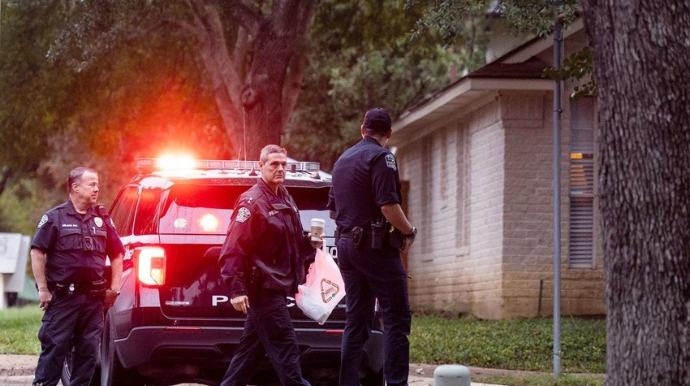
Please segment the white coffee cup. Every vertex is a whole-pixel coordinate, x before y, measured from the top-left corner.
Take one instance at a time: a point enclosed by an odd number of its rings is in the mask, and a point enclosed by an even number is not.
[[[325,224],[325,220],[324,219],[316,218],[312,218],[311,221],[311,241],[320,241],[321,239],[320,235],[324,233]]]

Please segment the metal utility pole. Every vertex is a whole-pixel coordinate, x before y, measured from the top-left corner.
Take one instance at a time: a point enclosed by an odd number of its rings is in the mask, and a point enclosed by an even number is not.
[[[561,316],[560,312],[561,308],[561,272],[560,268],[561,260],[561,244],[560,240],[561,232],[561,138],[561,114],[562,110],[561,99],[561,81],[557,79],[554,83],[553,100],[553,186],[554,217],[553,220],[554,254],[553,263],[554,285],[554,292],[553,296],[554,300],[553,319],[553,374],[556,379],[560,376],[561,366],[561,344],[560,340],[561,336],[560,323]],[[557,70],[561,70],[562,30],[562,23],[557,16],[553,33],[553,67]]]

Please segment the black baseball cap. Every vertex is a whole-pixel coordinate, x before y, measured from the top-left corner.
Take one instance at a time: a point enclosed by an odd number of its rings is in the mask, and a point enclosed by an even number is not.
[[[365,114],[363,125],[365,129],[369,129],[378,134],[386,134],[391,128],[391,117],[389,113],[386,109],[377,107],[368,110]]]

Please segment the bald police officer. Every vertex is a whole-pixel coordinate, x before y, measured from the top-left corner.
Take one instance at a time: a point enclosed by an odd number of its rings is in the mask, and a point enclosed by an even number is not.
[[[64,361],[69,349],[74,348],[70,386],[89,386],[96,365],[99,342],[103,326],[103,309],[112,305],[119,293],[124,249],[112,221],[102,206],[96,206],[99,190],[98,174],[94,169],[78,167],[69,172],[68,183],[69,200],[51,209],[42,216],[32,242],[31,256],[33,273],[38,288],[40,306],[45,312],[38,335],[41,345],[33,386],[55,386],[59,381]],[[111,274],[109,286],[105,276],[106,256],[111,260]]]
[[[383,314],[384,328],[384,376],[388,386],[407,386],[409,367],[409,336],[411,325],[411,313],[408,296],[407,276],[399,253],[409,248],[414,240],[417,231],[409,222],[400,206],[402,199],[397,164],[394,156],[385,146],[392,133],[390,114],[384,108],[374,108],[367,111],[361,129],[361,141],[343,153],[334,166],[329,201],[329,207],[338,227],[338,263],[344,279],[347,296],[346,323],[342,341],[340,380],[340,386],[359,386],[358,372],[364,345],[371,331],[375,302],[377,298]]]

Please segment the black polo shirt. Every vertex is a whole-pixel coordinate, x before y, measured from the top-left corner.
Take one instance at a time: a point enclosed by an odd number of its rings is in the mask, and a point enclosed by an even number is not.
[[[76,211],[72,202],[68,201],[49,210],[41,219],[32,241],[32,247],[46,253],[46,276],[49,281],[61,282],[87,283],[104,278],[105,262],[106,256],[116,256],[124,253],[124,247],[109,216],[99,216],[93,207],[89,208],[86,214],[81,214]]]
[[[365,137],[357,144],[344,152],[335,164],[332,175],[332,186],[329,196],[328,208],[336,213],[335,221],[339,229],[350,229],[356,226],[368,227],[372,220],[382,220],[381,206],[389,204],[402,204],[401,188],[397,164],[394,155],[374,138]]]

